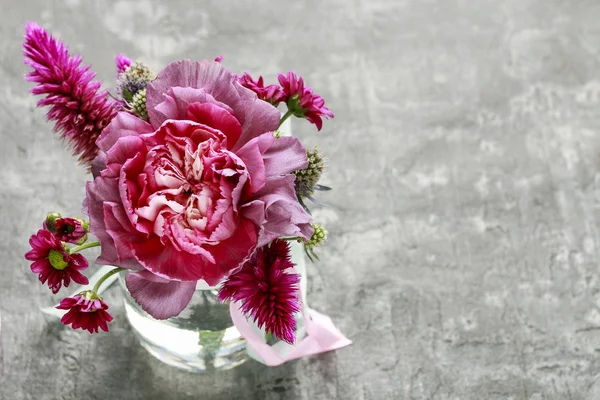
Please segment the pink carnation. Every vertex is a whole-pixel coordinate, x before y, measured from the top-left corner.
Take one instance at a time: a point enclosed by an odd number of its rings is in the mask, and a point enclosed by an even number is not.
[[[97,141],[101,152],[94,164],[94,181],[88,183],[86,203],[90,218],[91,232],[100,239],[102,252],[97,262],[133,269],[125,278],[130,292],[144,310],[156,318],[167,318],[178,314],[189,302],[198,280],[203,279],[213,286],[230,274],[258,248],[281,236],[299,236],[309,239],[312,233],[311,218],[298,203],[294,189],[293,171],[307,167],[306,151],[295,137],[275,139],[272,132],[278,127],[280,113],[271,104],[257,99],[253,92],[243,87],[220,63],[212,61],[194,62],[186,60],[175,62],[166,67],[147,88],[148,123],[128,113],[119,113]]]

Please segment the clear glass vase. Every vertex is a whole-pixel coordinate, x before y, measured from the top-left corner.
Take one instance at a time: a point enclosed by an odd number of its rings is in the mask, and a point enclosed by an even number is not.
[[[217,289],[200,280],[190,303],[179,316],[165,320],[156,320],[142,310],[130,295],[125,285],[124,274],[119,274],[119,282],[122,289],[127,317],[142,346],[157,358],[167,364],[194,372],[202,372],[210,370],[226,370],[240,365],[246,361],[249,356],[260,361],[260,357],[251,349],[247,349],[245,341],[231,320],[228,304],[222,304],[217,301]],[[300,285],[303,303],[306,304],[306,291],[305,262],[303,246],[296,242],[290,242],[292,261],[296,266],[296,270],[302,277]],[[269,344],[283,352],[289,345],[274,338],[269,338]],[[291,122],[288,118],[278,130],[286,136],[291,135]],[[303,323],[300,319],[297,338],[304,337]],[[260,329],[251,322],[255,330],[266,338],[265,329]]]
[[[124,273],[119,278],[119,282],[122,289],[126,314],[132,329],[138,337],[141,345],[151,354],[163,362],[167,364],[193,372],[199,372],[230,369],[243,363],[247,360],[246,343],[232,322],[229,311],[229,305],[217,302],[217,290],[200,280],[190,303],[179,316],[164,320],[156,320],[142,310],[140,306],[133,300],[125,286]]]

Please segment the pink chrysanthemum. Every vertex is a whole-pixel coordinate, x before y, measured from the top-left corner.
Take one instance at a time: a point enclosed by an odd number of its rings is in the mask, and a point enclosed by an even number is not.
[[[26,27],[25,40],[23,46],[26,63],[34,69],[26,75],[26,80],[38,84],[30,91],[36,95],[45,95],[45,97],[37,102],[38,107],[49,106],[50,110],[47,114],[48,120],[55,121],[55,130],[60,133],[62,139],[66,139],[81,163],[89,166],[98,152],[95,142],[102,131],[114,117],[119,107],[119,103],[109,100],[107,91],[100,91],[101,82],[93,81],[95,74],[90,71],[90,66],[81,66],[82,58],[78,56],[70,56],[67,47],[35,23],[29,23]]]
[[[286,96],[282,89],[277,85],[272,84],[265,86],[264,81],[262,76],[259,76],[258,80],[254,81],[252,77],[246,72],[242,76],[238,78],[238,82],[243,86],[255,92],[260,99],[267,101],[274,105],[278,104],[286,99]]]
[[[241,270],[227,279],[220,290],[219,295],[219,301],[233,300],[242,302],[242,311],[253,318],[259,327],[265,327],[267,332],[289,343],[293,343],[295,338],[296,322],[293,314],[300,311],[299,287],[300,275],[285,271],[293,266],[290,256],[288,244],[283,241],[275,241],[269,246],[265,246],[257,250],[250,260],[243,265]]]
[[[64,310],[69,310],[61,319],[61,323],[67,325],[71,324],[73,329],[81,329],[89,331],[90,333],[99,333],[99,328],[108,333],[108,322],[112,321],[112,316],[107,312],[108,306],[98,295],[91,291],[87,291],[77,295],[63,299],[56,308]]]
[[[132,62],[126,55],[122,54],[118,54],[115,58],[115,62],[117,69],[117,73],[119,74],[125,72]]]
[[[40,229],[37,233],[31,236],[29,242],[32,247],[30,251],[25,254],[26,259],[32,261],[31,268],[32,272],[37,273],[40,280],[43,284],[47,282],[53,293],[57,293],[63,284],[67,288],[72,280],[79,284],[88,284],[88,279],[78,271],[88,268],[88,262],[80,253],[68,254],[65,249],[60,240],[49,231],[45,229]]]
[[[86,231],[83,227],[80,221],[73,218],[63,217],[57,219],[54,223],[54,227],[55,229],[54,234],[60,241],[72,243],[77,243],[86,235]]]
[[[286,102],[289,110],[297,117],[304,117],[317,126],[320,131],[322,127],[322,117],[329,118],[334,118],[333,114],[325,105],[324,99],[319,95],[314,93],[310,87],[305,87],[304,82],[302,77],[297,77],[294,72],[288,72],[287,75],[278,74],[278,80],[286,96]]]

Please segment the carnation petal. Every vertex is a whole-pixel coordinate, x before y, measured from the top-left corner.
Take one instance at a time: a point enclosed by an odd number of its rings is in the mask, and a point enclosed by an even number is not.
[[[187,282],[171,281],[159,277],[145,270],[138,272],[127,274],[125,279],[127,288],[135,300],[142,308],[146,312],[156,319],[166,319],[178,315],[187,305],[191,299],[196,287],[196,281]]]

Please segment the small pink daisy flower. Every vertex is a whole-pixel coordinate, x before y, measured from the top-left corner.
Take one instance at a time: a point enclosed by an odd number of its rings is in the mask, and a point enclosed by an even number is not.
[[[319,131],[322,127],[322,117],[329,118],[334,118],[333,114],[325,105],[324,99],[319,95],[314,93],[310,87],[305,87],[304,82],[302,77],[298,77],[294,72],[288,72],[287,75],[279,74],[278,77],[279,82],[286,96],[286,100],[288,108],[295,116],[308,119],[312,123],[316,125]]]
[[[72,243],[76,243],[80,242],[82,238],[86,237],[86,231],[82,225],[81,222],[73,218],[64,217],[62,218],[58,218],[54,223],[54,227],[55,229],[54,234],[60,241]]]
[[[68,254],[60,240],[49,231],[45,229],[41,229],[35,234],[31,236],[29,242],[32,247],[30,251],[25,254],[26,259],[32,261],[31,270],[39,275],[39,279],[43,284],[47,282],[53,293],[56,294],[63,284],[67,288],[72,280],[79,284],[88,284],[88,279],[78,271],[88,268],[88,262],[80,253]]]
[[[107,312],[108,306],[102,299],[102,298],[92,291],[86,291],[72,297],[64,298],[56,308],[64,310],[70,310],[61,318],[61,322],[65,325],[71,325],[73,329],[80,329],[89,331],[90,333],[98,333],[100,329],[108,333],[108,322],[112,321],[112,316]]]
[[[286,99],[286,95],[279,86],[274,84],[265,86],[264,81],[262,76],[259,76],[258,80],[254,81],[252,77],[246,72],[242,76],[238,78],[238,82],[243,86],[255,92],[260,99],[267,101],[274,105],[278,104]]]
[[[300,311],[299,287],[300,275],[285,271],[294,266],[291,260],[287,242],[276,240],[269,246],[265,246],[257,250],[251,259],[243,265],[241,270],[228,278],[220,289],[219,296],[220,301],[232,300],[237,301],[242,301],[242,312],[251,316],[261,328],[265,327],[267,332],[289,343],[293,343],[295,338],[296,320],[293,314]]]

